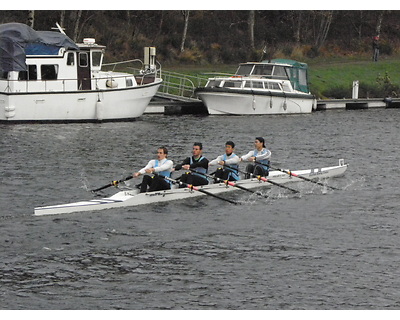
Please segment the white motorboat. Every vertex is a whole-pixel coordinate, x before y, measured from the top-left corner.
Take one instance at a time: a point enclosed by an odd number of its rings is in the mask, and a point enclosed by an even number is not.
[[[206,196],[211,194],[216,195],[223,193],[242,190],[234,186],[236,185],[248,189],[257,189],[263,187],[270,187],[277,184],[282,185],[291,182],[297,182],[306,180],[310,180],[323,186],[323,183],[318,180],[339,176],[344,174],[348,166],[341,158],[338,165],[329,167],[322,168],[301,170],[289,172],[283,172],[278,170],[270,172],[268,178],[260,179],[256,177],[239,181],[231,184],[223,183],[216,183],[194,188],[179,188],[174,184],[172,189],[160,191],[141,193],[136,189],[124,190],[118,192],[110,197],[103,198],[56,205],[37,207],[34,210],[34,215],[38,216],[49,215],[109,209],[142,205],[186,199],[195,197]]]
[[[205,86],[196,89],[196,94],[203,102],[207,108],[209,114],[216,115],[256,115],[310,113],[315,109],[317,105],[315,96],[310,93],[308,83],[307,64],[285,59],[275,59],[270,61],[256,62],[249,62],[240,64],[235,76],[209,78]]]
[[[62,32],[48,31],[35,31],[26,25],[17,23],[0,24],[0,122],[34,122],[38,121],[65,122],[123,120],[133,119],[141,116],[162,83],[160,72],[156,67],[155,47],[146,47],[144,63],[139,60],[126,61],[126,68],[131,68],[137,63],[141,63],[137,74],[113,71],[117,68],[123,68],[122,62],[107,65],[103,64],[103,59],[105,47],[97,44],[93,38],[86,38],[82,43],[76,44]],[[107,68],[113,67],[112,71],[102,71],[103,66]]]

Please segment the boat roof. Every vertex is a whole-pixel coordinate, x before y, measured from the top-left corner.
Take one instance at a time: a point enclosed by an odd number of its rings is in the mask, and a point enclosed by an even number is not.
[[[34,54],[37,55],[52,55],[57,54],[60,48],[79,50],[79,47],[66,35],[60,32],[48,31],[36,31],[27,25],[19,23],[8,23],[0,25],[0,71],[4,72],[13,71],[23,71],[27,70],[26,63],[26,55]]]
[[[264,60],[260,62],[252,62],[240,63],[240,65],[252,64],[259,65],[263,65],[267,64],[270,65],[274,65],[278,64],[281,65],[285,65],[293,67],[303,68],[307,68],[307,64],[305,63],[294,60],[288,59],[273,59],[269,60]]]

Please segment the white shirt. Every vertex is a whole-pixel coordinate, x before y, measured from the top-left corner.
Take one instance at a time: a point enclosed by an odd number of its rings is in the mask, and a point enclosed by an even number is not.
[[[234,155],[233,153],[229,156],[224,155],[219,156],[215,159],[209,162],[209,166],[216,165],[218,165],[219,160],[220,161],[224,161],[226,162],[224,163],[228,165],[237,164],[240,162],[240,158],[235,154]],[[225,160],[224,159],[225,156],[228,158]]]
[[[263,160],[268,159],[271,157],[271,153],[268,149],[264,148],[261,151],[255,150],[250,151],[250,152],[245,155],[241,157],[243,161],[247,161],[250,157],[256,157],[256,160]],[[257,156],[255,156],[255,154],[257,151]]]
[[[144,174],[145,174],[147,169],[155,168],[154,169],[156,170],[153,172],[157,173],[163,171],[169,171],[171,172],[173,167],[173,163],[172,161],[167,159],[162,159],[164,160],[158,160],[158,162],[159,166],[158,167],[154,167],[156,166],[156,162],[157,160],[150,160],[147,165],[143,168],[139,170],[139,173],[143,175]]]

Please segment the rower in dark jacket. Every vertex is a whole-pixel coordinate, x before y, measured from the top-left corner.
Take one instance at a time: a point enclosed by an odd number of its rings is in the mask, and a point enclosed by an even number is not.
[[[195,186],[204,185],[208,184],[208,179],[202,174],[207,174],[209,160],[202,155],[202,143],[194,142],[192,150],[192,156],[187,158],[180,164],[176,165],[174,169],[177,171],[182,169],[187,171],[178,179],[185,184],[179,186],[184,187],[188,184]]]

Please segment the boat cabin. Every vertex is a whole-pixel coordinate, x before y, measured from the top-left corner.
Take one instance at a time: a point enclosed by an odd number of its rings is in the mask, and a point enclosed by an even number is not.
[[[238,76],[258,78],[264,78],[282,80],[290,80],[294,89],[300,91],[307,93],[310,92],[308,84],[308,68],[307,64],[298,62],[293,60],[283,59],[273,59],[273,60],[258,62],[249,62],[240,64],[235,75]]]
[[[0,45],[0,92],[40,92],[59,91],[63,92],[123,88],[137,86],[135,76],[124,73],[119,74],[115,72],[109,74],[101,70],[104,56],[105,46],[96,44],[93,38],[84,39],[83,43],[76,44],[63,33],[48,31],[32,31],[25,25],[15,23],[0,25],[1,40]],[[7,50],[10,56],[2,55]]]

